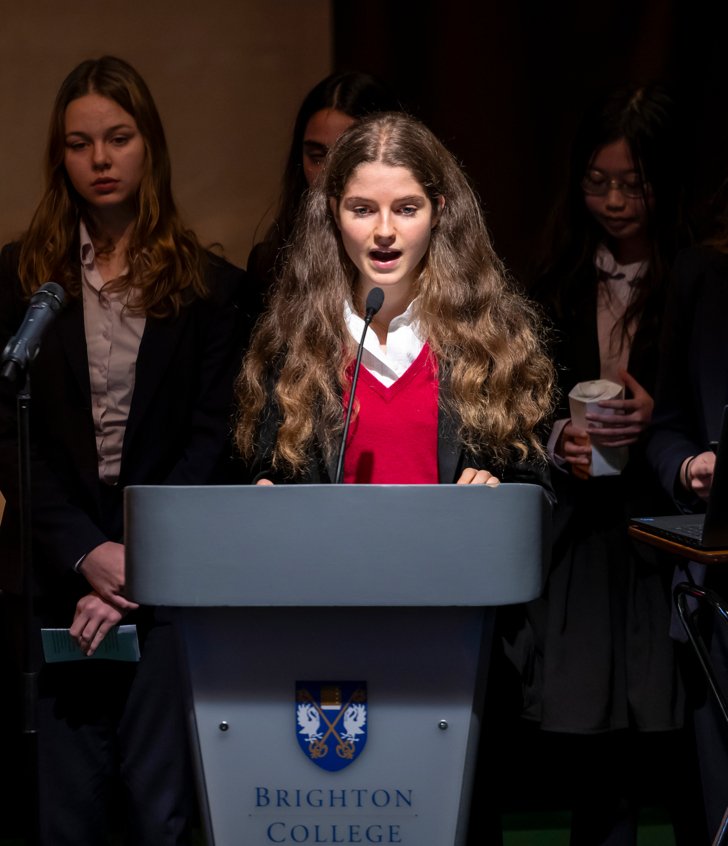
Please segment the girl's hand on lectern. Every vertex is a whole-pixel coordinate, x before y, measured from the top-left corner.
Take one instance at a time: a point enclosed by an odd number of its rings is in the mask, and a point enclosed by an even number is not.
[[[486,470],[478,470],[474,468],[465,468],[456,484],[463,485],[476,484],[494,487],[500,485],[500,480],[495,476]]]

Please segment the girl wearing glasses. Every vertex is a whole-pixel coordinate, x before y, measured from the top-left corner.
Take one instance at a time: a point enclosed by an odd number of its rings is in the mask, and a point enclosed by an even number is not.
[[[561,410],[548,443],[558,501],[553,561],[543,598],[530,606],[529,615],[538,647],[527,716],[538,721],[542,729],[562,734],[544,741],[561,743],[562,753],[573,755],[572,772],[591,775],[575,779],[572,843],[634,843],[636,823],[635,789],[641,778],[657,785],[662,772],[675,776],[674,766],[664,767],[680,741],[684,698],[674,646],[668,635],[670,616],[670,569],[650,550],[630,542],[626,529],[628,516],[667,513],[670,506],[644,461],[643,440],[653,409],[652,395],[658,360],[658,337],[669,267],[677,245],[679,199],[672,103],[663,90],[654,86],[623,88],[586,115],[573,145],[570,176],[558,220],[551,260],[535,291],[555,324],[553,353],[560,374]],[[570,420],[568,393],[579,382],[606,379],[624,386],[624,398],[599,402],[599,410],[588,415],[585,429]],[[594,446],[626,449],[627,463],[616,475],[597,475],[592,459]],[[656,765],[648,774],[636,764],[647,759]]]

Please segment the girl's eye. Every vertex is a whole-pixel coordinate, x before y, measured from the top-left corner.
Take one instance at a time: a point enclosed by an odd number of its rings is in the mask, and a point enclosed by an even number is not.
[[[124,146],[128,141],[130,139],[126,136],[116,136],[111,139],[111,143],[115,146]]]
[[[85,142],[81,141],[75,141],[71,142],[67,142],[66,145],[67,149],[74,151],[78,151],[82,150],[86,146]]]
[[[355,216],[361,217],[365,216],[369,213],[370,209],[365,206],[355,206],[352,210]]]
[[[413,205],[406,205],[399,209],[400,214],[407,216],[411,216],[415,215],[417,211],[417,207]]]

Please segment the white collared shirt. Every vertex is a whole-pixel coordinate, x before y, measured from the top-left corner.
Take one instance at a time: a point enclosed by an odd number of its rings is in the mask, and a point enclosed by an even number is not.
[[[620,371],[627,369],[632,339],[637,328],[638,320],[633,318],[630,324],[626,338],[620,329],[615,330],[622,320],[633,298],[638,281],[643,278],[649,267],[649,261],[645,260],[623,265],[618,263],[611,252],[604,244],[599,244],[595,255],[594,262],[599,278],[597,290],[597,322],[600,359],[600,378],[620,383]]]
[[[366,335],[362,360],[363,366],[387,388],[406,372],[421,352],[425,342],[420,333],[418,323],[414,315],[414,300],[403,313],[392,320],[388,328],[386,350],[380,345],[375,332],[370,329]],[[364,326],[364,320],[352,310],[351,306],[347,301],[344,306],[344,318],[348,329],[355,342],[359,344]]]
[[[126,307],[129,292],[108,292],[104,290],[104,281],[96,264],[94,248],[85,225],[80,223],[80,249],[84,322],[99,473],[99,478],[107,484],[114,484],[119,478],[123,442],[135,384],[136,361],[146,321],[145,315],[131,314]]]

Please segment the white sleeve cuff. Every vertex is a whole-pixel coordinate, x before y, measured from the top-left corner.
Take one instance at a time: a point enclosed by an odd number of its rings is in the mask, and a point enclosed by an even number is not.
[[[565,472],[568,470],[568,462],[556,453],[556,447],[566,425],[570,422],[570,418],[556,420],[547,443],[547,451],[549,459],[553,466]]]

